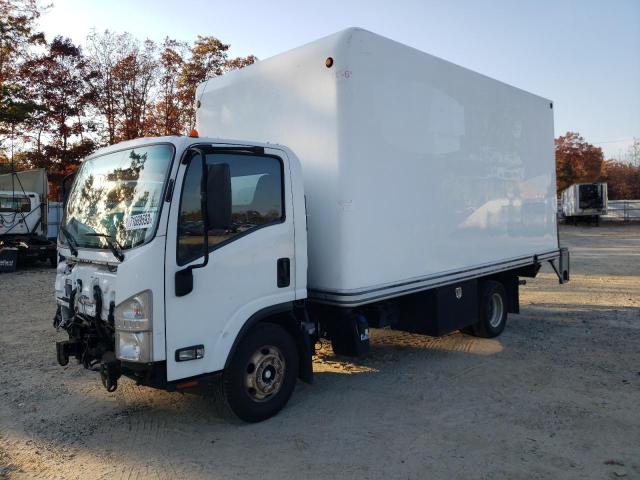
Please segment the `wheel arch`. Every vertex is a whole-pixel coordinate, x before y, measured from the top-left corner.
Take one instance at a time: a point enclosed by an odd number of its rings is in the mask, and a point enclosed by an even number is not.
[[[312,358],[313,350],[303,328],[301,328],[301,321],[296,313],[296,308],[293,301],[291,301],[266,307],[256,312],[247,319],[236,336],[227,356],[224,367],[226,370],[237,350],[239,344],[248,332],[257,325],[263,323],[271,323],[279,325],[285,329],[293,338],[297,347],[299,363],[299,378],[307,383],[311,383],[312,379]]]

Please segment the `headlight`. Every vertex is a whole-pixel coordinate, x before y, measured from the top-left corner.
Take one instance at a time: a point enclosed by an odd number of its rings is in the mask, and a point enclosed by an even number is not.
[[[131,297],[119,304],[115,309],[116,349],[116,357],[122,360],[138,362],[151,362],[153,358],[152,351],[152,292],[147,290]]]
[[[131,297],[118,305],[115,310],[115,326],[116,330],[133,331],[147,331],[152,330],[152,292],[147,290]]]
[[[116,331],[116,357],[121,360],[137,362],[148,362],[152,361],[152,336],[151,332],[130,332]]]

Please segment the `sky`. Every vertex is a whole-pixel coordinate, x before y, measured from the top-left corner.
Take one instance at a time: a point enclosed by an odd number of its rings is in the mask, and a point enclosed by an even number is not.
[[[635,137],[640,139],[640,0],[484,0],[389,0],[273,0],[269,1],[165,0],[53,0],[53,6],[41,19],[40,25],[49,39],[61,34],[83,45],[90,29],[129,32],[140,39],[162,40],[166,36],[191,43],[198,35],[212,35],[229,44],[231,56],[255,55],[261,60],[348,27],[361,27],[554,101],[556,136],[576,130],[588,141],[603,148],[606,159],[623,154]]]

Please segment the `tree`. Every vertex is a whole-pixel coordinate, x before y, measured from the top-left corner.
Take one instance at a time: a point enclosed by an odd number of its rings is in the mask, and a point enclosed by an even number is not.
[[[559,192],[560,191],[575,183],[584,183],[596,181],[602,177],[603,163],[603,154],[601,148],[595,146],[585,141],[578,133],[572,132],[568,132],[563,136],[558,137],[555,141],[556,167],[557,187]]]
[[[127,33],[117,35],[107,30],[102,34],[92,32],[88,37],[90,60],[97,73],[95,84],[97,92],[97,106],[106,121],[106,141],[110,144],[147,135],[151,128],[152,93],[157,81],[158,67],[157,46],[152,40],[141,43]]]
[[[190,52],[190,57],[184,64],[179,77],[179,95],[185,113],[184,118],[186,129],[195,124],[196,89],[198,85],[212,78],[223,75],[225,72],[252,64],[258,59],[252,55],[245,58],[228,59],[228,50],[230,46],[211,36],[198,36]]]
[[[157,101],[153,107],[150,129],[152,134],[161,136],[166,135],[176,135],[184,132],[184,109],[178,94],[178,79],[185,62],[188,47],[186,43],[171,39],[167,36],[162,45],[162,50],[159,56],[159,67]]]
[[[604,167],[604,179],[607,183],[608,189],[608,198],[612,200],[640,199],[640,165],[634,165],[627,163],[616,161],[606,161]]]
[[[258,59],[254,55],[250,55],[246,57],[238,57],[231,59],[227,61],[225,67],[225,71],[229,71],[243,68],[247,66],[255,63]]]
[[[116,103],[121,120],[117,134],[117,140],[125,140],[134,139],[146,135],[150,121],[148,117],[151,106],[151,93],[156,81],[156,77],[158,66],[156,55],[157,48],[154,42],[150,40],[146,40],[141,47],[137,41],[127,46],[129,50],[115,65],[112,72],[116,97]]]
[[[628,162],[637,167],[640,167],[640,138],[634,138],[632,143],[629,147],[627,153]]]
[[[31,125],[37,132],[35,139],[35,149],[38,154],[43,152],[43,135],[47,136],[46,156],[53,161],[67,162],[77,162],[80,157],[73,151],[79,147],[72,140],[82,143],[85,139],[85,134],[92,127],[87,117],[90,107],[95,101],[95,91],[89,80],[95,75],[80,48],[66,38],[56,37],[51,43],[46,53],[24,63],[21,68],[21,77],[27,81],[29,95],[40,105],[39,112]]]
[[[36,108],[35,102],[30,101],[24,90],[24,86],[17,74],[20,65],[28,56],[30,46],[44,44],[44,35],[36,30],[36,24],[42,10],[37,0],[0,0],[0,148],[4,146],[2,141],[9,136],[13,143],[14,133],[17,126],[27,120]]]
[[[25,151],[30,166],[46,168],[53,185],[78,165],[81,159],[93,151],[96,145],[90,134],[95,130],[91,118],[91,109],[95,99],[95,92],[89,79],[96,75],[91,69],[80,48],[66,38],[56,37],[42,55],[33,58],[21,65],[20,76],[25,82],[28,94],[38,105],[37,110],[25,124],[30,130],[24,136],[31,148]]]
[[[36,31],[36,23],[42,10],[37,0],[0,0],[0,88],[15,74],[19,61],[27,55],[30,46],[45,43],[43,33]]]
[[[54,181],[75,169],[80,161],[100,145],[150,135],[167,135],[183,133],[193,124],[195,113],[195,90],[199,83],[255,62],[255,56],[228,58],[229,45],[213,37],[199,37],[191,47],[183,42],[166,38],[160,47],[150,40],[140,42],[128,33],[116,34],[107,30],[103,33],[91,32],[87,39],[88,56],[68,39],[57,37],[47,46],[43,35],[37,31],[37,21],[43,9],[37,0],[0,0],[0,162],[16,161],[21,168],[45,167]],[[10,137],[17,147],[15,156],[2,149],[2,142]]]
[[[117,115],[117,103],[113,70],[116,64],[120,60],[119,55],[123,48],[118,46],[132,41],[128,34],[117,35],[107,30],[102,34],[98,34],[94,29],[89,35],[87,39],[89,56],[92,68],[96,73],[93,83],[96,93],[96,106],[106,122],[106,140],[108,144],[116,143]]]

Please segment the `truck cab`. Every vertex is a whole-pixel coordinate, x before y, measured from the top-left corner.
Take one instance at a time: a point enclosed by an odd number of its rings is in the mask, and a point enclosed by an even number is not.
[[[40,196],[35,192],[17,192],[0,190],[0,236],[5,235],[24,235],[28,234],[38,227],[40,220]]]
[[[309,329],[302,328],[306,320],[297,313],[296,303],[306,298],[306,221],[299,160],[288,148],[277,145],[240,143],[218,139],[183,137],[164,137],[126,142],[100,150],[82,162],[67,201],[58,241],[62,261],[58,264],[55,292],[58,307],[54,324],[69,333],[69,340],[57,343],[58,361],[65,365],[71,355],[88,367],[100,366],[104,386],[113,391],[121,374],[132,378],[141,384],[172,390],[223,382],[226,396],[234,413],[247,420],[259,420],[273,414],[286,403],[298,376],[310,371]],[[231,373],[223,379],[219,378],[224,369]]]

